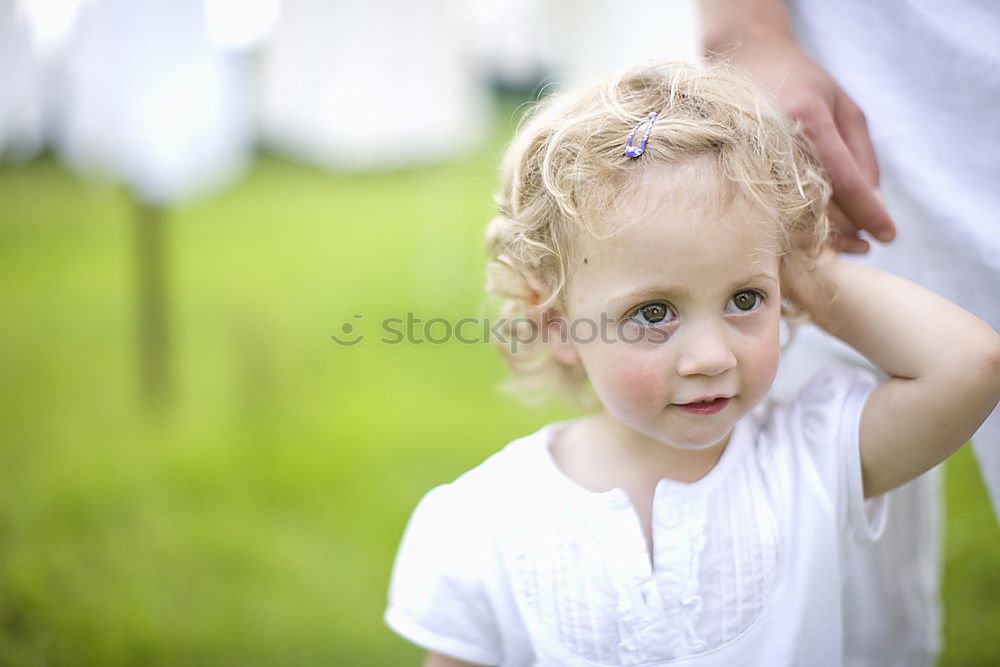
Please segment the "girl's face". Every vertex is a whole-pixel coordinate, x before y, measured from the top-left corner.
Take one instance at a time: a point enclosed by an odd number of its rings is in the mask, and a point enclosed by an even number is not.
[[[630,431],[678,449],[703,449],[725,444],[735,423],[762,400],[774,380],[778,362],[780,309],[779,258],[770,250],[772,226],[738,197],[725,209],[722,184],[702,163],[677,166],[655,165],[643,171],[630,196],[623,196],[606,221],[617,233],[608,240],[586,239],[570,272],[566,296],[567,344],[555,343],[560,359],[581,362],[606,411]]]

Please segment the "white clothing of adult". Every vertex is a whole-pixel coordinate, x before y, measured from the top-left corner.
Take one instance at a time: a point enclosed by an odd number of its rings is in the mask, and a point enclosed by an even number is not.
[[[830,73],[865,113],[881,171],[881,189],[898,229],[897,240],[884,248],[875,244],[869,255],[854,259],[911,279],[958,303],[996,328],[1000,328],[1000,202],[1000,121],[997,116],[1000,94],[1000,5],[990,0],[965,0],[943,3],[926,0],[843,1],[787,0],[793,30],[801,47]],[[848,569],[845,585],[845,665],[883,667],[932,665],[940,648],[939,584],[940,580],[940,477],[934,471],[891,493],[893,511],[878,545],[858,551]],[[809,330],[786,353],[776,386],[779,396],[791,396],[810,371],[850,352],[831,338]],[[1000,513],[1000,411],[994,411],[973,439],[974,450],[998,517]]]
[[[207,30],[203,3],[199,0],[105,0],[87,5],[82,11],[79,24],[67,48],[62,76],[64,98],[58,106],[59,124],[56,142],[59,153],[74,169],[84,172],[101,172],[127,184],[140,201],[164,206],[226,186],[242,174],[253,140],[246,62],[215,47]]]
[[[840,568],[847,552],[874,539],[881,525],[882,500],[863,500],[857,430],[862,409],[874,382],[869,374],[841,366],[819,377],[790,405],[761,405],[736,425],[727,448],[713,470],[692,485],[661,479],[654,496],[652,559],[631,502],[620,488],[597,494],[575,484],[556,467],[548,447],[566,423],[550,425],[514,442],[473,470],[426,495],[413,514],[401,544],[391,582],[386,621],[397,633],[422,647],[469,662],[508,667],[533,666],[692,665],[841,665]]]
[[[634,67],[644,62],[670,60],[697,62],[701,59],[697,23],[698,10],[696,0],[575,0],[570,7],[564,0],[488,0],[461,4],[472,49],[487,71],[492,72],[503,81],[534,86],[539,75],[543,75],[546,83],[563,84],[592,80],[613,71]]]
[[[430,164],[465,154],[479,145],[488,130],[489,94],[474,65],[459,16],[460,4],[429,0],[349,2],[331,2],[327,0],[283,0],[280,22],[260,58],[262,75],[260,121],[264,143],[280,152],[322,167],[352,170],[382,170]]]
[[[44,56],[25,19],[18,14],[18,3],[13,0],[0,0],[0,61],[3,65],[0,69],[0,157],[16,161],[33,157],[44,145],[44,126],[46,79],[47,70]]]

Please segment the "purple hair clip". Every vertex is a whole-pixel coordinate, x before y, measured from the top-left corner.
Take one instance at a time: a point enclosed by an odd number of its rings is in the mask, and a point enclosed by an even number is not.
[[[645,151],[648,139],[654,122],[657,116],[657,112],[651,112],[645,119],[638,123],[629,136],[623,155],[627,157],[634,158],[639,157]],[[634,138],[638,130],[645,124],[646,126],[638,146],[633,145]]]

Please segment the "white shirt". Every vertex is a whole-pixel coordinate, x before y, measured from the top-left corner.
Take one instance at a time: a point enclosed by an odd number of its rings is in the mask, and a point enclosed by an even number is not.
[[[548,446],[565,424],[553,424],[514,442],[454,482],[431,490],[417,507],[405,533],[393,573],[386,622],[402,636],[430,650],[475,663],[509,666],[548,665],[839,665],[841,661],[840,573],[843,556],[856,544],[874,540],[882,515],[881,501],[863,501],[857,431],[860,414],[874,380],[860,371],[840,369],[817,378],[793,405],[762,406],[739,422],[716,468],[692,485],[662,479],[655,491],[653,510],[653,559],[651,564],[636,513],[621,489],[596,494],[576,485],[555,466]]]

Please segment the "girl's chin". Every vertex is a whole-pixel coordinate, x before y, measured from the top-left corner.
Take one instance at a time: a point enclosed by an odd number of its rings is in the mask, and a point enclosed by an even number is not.
[[[675,449],[686,451],[702,451],[724,446],[728,441],[731,433],[731,429],[720,437],[717,433],[702,439],[698,439],[678,441],[672,441],[668,439],[663,441],[663,443]]]
[[[684,451],[702,451],[712,449],[716,447],[723,446],[727,442],[728,438],[707,443],[685,443],[681,444],[671,443],[664,443],[676,449]]]
[[[726,445],[732,431],[732,426],[722,434],[717,430],[706,429],[704,433],[691,433],[690,429],[685,433],[683,429],[665,429],[663,425],[652,423],[641,424],[639,420],[630,419],[626,416],[620,416],[605,410],[599,417],[613,425],[613,429],[621,429],[620,433],[627,439],[637,438],[643,440],[657,442],[676,450],[683,451],[703,451]]]

